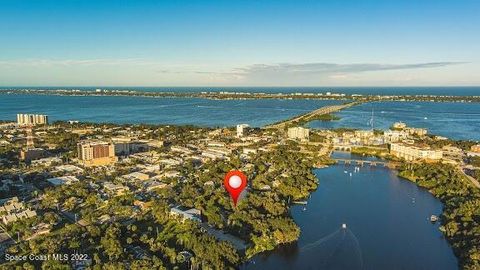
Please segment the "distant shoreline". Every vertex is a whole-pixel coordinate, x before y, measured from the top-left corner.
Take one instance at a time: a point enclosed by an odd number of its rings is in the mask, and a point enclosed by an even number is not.
[[[378,101],[403,101],[407,102],[412,101],[437,102],[480,102],[480,95],[476,96],[434,95],[426,95],[422,94],[414,95],[398,95],[356,94],[352,94],[328,92],[310,93],[312,92],[278,93],[250,92],[222,91],[218,92],[207,91],[195,92],[177,92],[169,91],[163,92],[149,91],[127,90],[109,90],[105,89],[89,90],[78,90],[74,89],[70,90],[65,89],[61,90],[33,89],[0,89],[0,95],[4,94],[17,95],[22,94],[27,95],[46,95],[69,96],[109,96],[167,98],[202,98],[216,100],[231,100],[264,99],[304,99],[327,100],[343,100],[348,101],[352,100],[365,102]]]

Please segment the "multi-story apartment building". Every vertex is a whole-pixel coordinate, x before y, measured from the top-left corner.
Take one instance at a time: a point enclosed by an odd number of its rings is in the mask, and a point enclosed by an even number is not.
[[[48,117],[47,115],[33,114],[17,114],[17,124],[20,125],[39,125],[48,124]]]
[[[112,141],[114,145],[114,150],[116,155],[129,156],[127,155],[133,154],[139,152],[144,152],[149,150],[150,148],[148,145],[148,141],[144,140],[133,140],[130,138],[124,138],[118,137],[120,138],[112,138]]]
[[[85,166],[96,166],[109,165],[114,163],[117,161],[117,157],[115,155],[115,148],[113,143],[109,143],[100,141],[85,141],[78,143],[77,148],[78,158],[81,164]]]
[[[383,136],[385,142],[392,143],[397,142],[408,139],[409,135],[407,132],[395,130],[389,130],[385,131]]]
[[[308,140],[309,138],[309,129],[301,127],[291,127],[293,128],[288,128],[288,130],[287,134],[289,139],[304,140]]]
[[[427,148],[423,148],[411,145],[408,145],[400,143],[391,143],[390,146],[390,153],[395,156],[410,161],[422,159],[427,160],[439,160],[443,158],[443,151],[439,150],[434,150]]]

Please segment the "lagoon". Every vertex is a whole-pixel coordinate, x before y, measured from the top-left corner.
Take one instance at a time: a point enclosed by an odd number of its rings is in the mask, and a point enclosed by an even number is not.
[[[301,236],[297,243],[264,253],[253,258],[254,263],[247,265],[245,269],[390,269],[458,269],[457,260],[450,246],[438,228],[439,224],[432,224],[429,220],[430,214],[440,215],[442,211],[442,203],[425,190],[406,180],[399,178],[394,171],[387,168],[365,166],[360,168],[360,172],[355,172],[355,166],[342,164],[314,170],[321,183],[309,200],[305,210],[302,206],[294,206],[291,210],[292,216],[301,229]],[[342,230],[342,224],[346,224],[347,228]],[[356,159],[362,158],[355,155]]]

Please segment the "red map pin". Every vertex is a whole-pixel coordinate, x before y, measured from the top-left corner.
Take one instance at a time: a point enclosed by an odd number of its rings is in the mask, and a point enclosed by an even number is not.
[[[237,202],[240,194],[245,188],[247,184],[247,178],[241,171],[237,170],[233,170],[229,172],[225,175],[224,181],[224,185],[226,189],[229,193],[232,198],[235,207],[237,204]]]

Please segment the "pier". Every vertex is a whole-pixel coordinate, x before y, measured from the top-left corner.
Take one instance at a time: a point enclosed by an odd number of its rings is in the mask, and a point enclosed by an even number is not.
[[[352,102],[341,105],[335,105],[322,107],[313,111],[303,114],[287,120],[277,123],[265,126],[264,128],[268,129],[271,128],[281,129],[290,124],[301,121],[308,121],[315,117],[315,116],[324,115],[339,111],[352,106],[359,104],[359,102],[355,101],[356,102]]]

